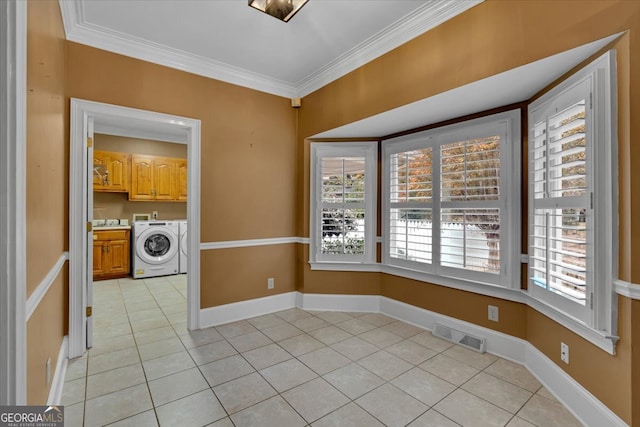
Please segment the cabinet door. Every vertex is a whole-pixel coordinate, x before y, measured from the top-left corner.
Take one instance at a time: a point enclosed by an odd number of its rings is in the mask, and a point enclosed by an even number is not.
[[[93,177],[94,191],[109,192],[128,192],[129,188],[129,154],[125,153],[102,151],[96,150],[94,153],[94,170]]]
[[[129,240],[111,240],[109,243],[109,248],[107,253],[110,261],[110,274],[125,274],[129,273],[129,260],[130,256],[129,251]]]
[[[178,160],[176,163],[176,189],[174,195],[176,200],[183,201],[187,200],[187,182],[188,177],[187,168],[187,160]]]
[[[128,274],[130,270],[130,230],[126,229],[119,229],[117,230],[98,230],[94,231],[93,251],[93,272],[94,280],[105,279],[115,277],[122,277]]]
[[[129,193],[129,200],[154,200],[154,192],[153,183],[154,178],[153,174],[154,168],[152,159],[146,156],[132,155],[131,182],[131,189]]]
[[[107,171],[106,156],[107,152],[97,151],[99,150],[94,150],[93,168],[93,187],[94,191],[102,191],[105,187],[105,172]]]
[[[125,153],[111,153],[112,154],[107,160],[107,167],[109,174],[109,191],[128,192],[129,188],[129,155]]]
[[[175,185],[175,163],[172,159],[164,158],[156,158],[154,162],[154,190],[155,200],[175,200],[174,194],[172,191]]]
[[[103,241],[95,240],[93,242],[93,275],[94,277],[103,275],[107,273],[106,269],[104,256],[105,252],[105,247],[107,242]]]

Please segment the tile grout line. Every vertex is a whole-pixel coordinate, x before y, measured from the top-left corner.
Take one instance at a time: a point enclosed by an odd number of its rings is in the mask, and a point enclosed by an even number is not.
[[[172,313],[174,321],[170,320],[167,313],[165,313],[159,301],[164,298],[158,297],[164,292],[158,292],[154,293],[145,282],[145,289],[151,296],[157,308],[162,314],[163,319],[167,321],[172,331],[180,341],[181,348],[180,352],[185,351],[196,368],[222,408],[226,416],[219,419],[226,419],[235,425],[228,411],[224,406],[215,392],[214,387],[257,373],[260,379],[266,383],[277,394],[263,399],[237,411],[233,415],[237,414],[250,409],[274,397],[278,397],[284,401],[291,410],[305,421],[305,425],[309,425],[329,416],[339,410],[352,403],[375,419],[381,422],[383,422],[376,417],[355,401],[386,385],[390,385],[428,408],[409,422],[413,422],[427,413],[427,412],[432,411],[450,420],[450,418],[434,409],[436,405],[441,402],[457,390],[461,390],[482,401],[509,414],[510,415],[509,422],[516,418],[518,413],[530,402],[534,395],[538,395],[543,386],[538,386],[537,391],[532,392],[509,380],[509,379],[487,372],[488,369],[501,359],[498,357],[489,364],[480,369],[464,361],[444,353],[455,346],[452,345],[440,350],[436,350],[411,339],[429,330],[426,330],[405,336],[384,328],[396,322],[401,322],[394,319],[384,323],[384,318],[376,321],[380,323],[375,325],[361,318],[371,315],[380,315],[376,313],[360,313],[357,317],[349,313],[343,313],[350,316],[350,318],[335,322],[328,321],[318,315],[327,312],[308,312],[296,308],[276,313],[267,314],[276,316],[283,321],[283,325],[287,325],[302,331],[299,335],[284,338],[278,341],[276,341],[265,333],[265,330],[279,325],[267,326],[257,326],[250,322],[250,319],[244,319],[237,322],[247,322],[255,330],[227,337],[221,334],[217,327],[212,328],[219,333],[222,339],[209,343],[205,343],[188,349],[183,338],[182,325],[178,326],[179,322],[175,321],[177,311]],[[353,364],[377,377],[380,375],[361,364],[364,359],[381,352],[384,352],[403,361],[409,365],[408,369],[396,374],[389,379],[381,378],[382,383],[375,387],[352,399],[325,378],[325,376],[348,365]],[[308,422],[302,415],[288,400],[284,398],[283,394],[290,390],[297,388],[319,379],[329,384],[331,388],[341,395],[347,397],[347,402],[323,415],[314,421]],[[478,395],[474,392],[463,389],[465,385],[480,375],[481,372],[499,381],[501,381],[529,393],[527,400],[513,413]],[[428,405],[408,392],[391,382],[415,368],[427,373],[449,384],[454,388],[432,405]],[[308,380],[280,392],[268,380],[261,371],[271,367],[292,360],[294,360],[299,363],[314,374],[314,378]],[[244,362],[248,364],[253,370],[252,372],[232,379],[213,386],[209,382],[202,369],[203,366],[236,356],[240,356]],[[452,384],[446,379],[435,373],[428,371],[420,366],[430,360],[440,355],[477,370],[472,376],[464,380],[460,385]],[[322,349],[329,349],[336,351],[348,360],[347,364],[330,370],[321,374],[299,358]],[[259,349],[274,344],[292,358],[266,366],[261,369],[257,369],[245,356],[247,352]],[[194,356],[190,350],[223,341],[232,349],[236,352],[235,354],[208,362],[201,365],[197,363]],[[387,349],[395,345],[405,342],[410,342],[435,353],[425,360],[415,363],[391,352]],[[354,360],[332,347],[334,345],[352,338],[359,338],[376,349],[373,352]],[[139,346],[172,339],[176,337],[162,339],[158,339],[143,344],[139,344],[139,339],[133,329],[133,324],[129,314],[130,310],[124,302],[123,298],[123,306],[127,314],[127,318],[138,357],[139,362],[143,369],[143,373],[148,392],[150,397],[156,420],[159,424],[159,419],[157,410],[151,390],[149,382]],[[306,351],[296,356],[280,344],[281,342],[296,337],[307,337],[315,340],[321,343],[321,347]],[[270,342],[246,350],[242,353],[238,347],[232,343],[232,339],[256,332],[259,332],[262,336],[266,336]],[[328,327],[336,327],[350,336],[328,344],[312,335],[313,332]],[[382,341],[378,343],[370,341],[361,336],[375,331],[384,331],[400,339],[391,344],[386,344]],[[360,320],[372,326],[371,329],[355,332],[341,327],[340,324],[354,320]],[[311,317],[320,320],[326,324],[310,329],[302,329],[293,322],[300,324],[300,321]],[[86,409],[88,388],[89,370],[89,354],[86,363],[85,388],[84,392],[83,413],[83,424],[86,416]],[[204,391],[204,390],[186,395],[165,403],[162,406]],[[184,296],[176,286],[175,284],[167,280],[171,287],[184,298]],[[157,379],[183,372],[192,368],[187,368],[174,373],[161,376]],[[178,352],[171,352],[171,353],[149,359],[152,360],[173,354],[177,354]],[[140,414],[141,413],[130,415],[115,422],[124,420]],[[119,285],[119,291],[123,297],[122,289]],[[305,317],[297,317],[304,313]],[[546,396],[539,395],[547,400]],[[296,313],[298,309],[302,313]],[[375,319],[375,317],[370,317],[370,319]]]

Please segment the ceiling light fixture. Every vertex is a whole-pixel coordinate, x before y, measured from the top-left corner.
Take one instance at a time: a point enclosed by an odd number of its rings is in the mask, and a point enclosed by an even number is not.
[[[248,4],[252,7],[287,23],[309,0],[248,0]]]

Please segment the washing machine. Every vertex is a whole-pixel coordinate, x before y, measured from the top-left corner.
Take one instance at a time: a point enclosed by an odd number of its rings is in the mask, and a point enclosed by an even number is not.
[[[134,279],[178,274],[179,268],[179,225],[177,221],[137,221],[133,223],[133,232],[132,269]]]
[[[187,273],[187,255],[188,251],[187,234],[187,220],[178,220],[179,226],[179,273]]]

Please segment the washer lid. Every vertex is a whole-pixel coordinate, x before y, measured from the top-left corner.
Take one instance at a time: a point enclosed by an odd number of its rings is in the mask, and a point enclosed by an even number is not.
[[[176,234],[165,228],[155,227],[144,230],[136,239],[136,255],[145,262],[152,264],[163,264],[175,257],[178,251],[178,240]]]

